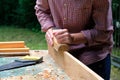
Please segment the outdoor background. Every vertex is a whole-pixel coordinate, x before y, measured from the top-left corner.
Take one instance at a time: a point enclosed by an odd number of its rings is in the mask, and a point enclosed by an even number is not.
[[[35,17],[35,12],[34,8],[36,0],[0,0],[0,41],[25,41],[26,45],[32,50],[40,50],[42,49],[47,50],[47,46],[44,35],[46,34],[42,32],[41,33],[40,27],[41,27],[37,20],[36,15]],[[114,32],[114,46],[112,56],[112,72],[111,70],[112,75],[111,76],[111,80],[120,80],[120,47],[120,0],[113,0],[112,5],[113,16]]]

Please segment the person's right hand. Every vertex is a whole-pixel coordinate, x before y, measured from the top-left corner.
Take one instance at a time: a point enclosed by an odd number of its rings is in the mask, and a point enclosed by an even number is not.
[[[47,40],[48,45],[53,46],[53,33],[52,28],[51,28],[47,30],[45,37],[46,37],[46,42]]]

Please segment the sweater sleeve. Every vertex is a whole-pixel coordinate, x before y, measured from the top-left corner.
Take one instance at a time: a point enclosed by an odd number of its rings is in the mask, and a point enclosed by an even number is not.
[[[49,6],[48,1],[49,0],[36,0],[35,10],[36,10],[35,14],[36,14],[38,20],[41,25],[41,30],[44,32],[46,32],[49,28],[54,26],[54,25],[51,15]]]
[[[88,46],[90,46],[98,44],[110,42],[109,41],[113,32],[112,19],[111,3],[111,0],[93,0],[93,10],[92,17],[94,21],[95,25],[95,26],[94,28],[89,30],[85,30],[81,31],[87,40],[88,41],[87,45],[88,43]]]

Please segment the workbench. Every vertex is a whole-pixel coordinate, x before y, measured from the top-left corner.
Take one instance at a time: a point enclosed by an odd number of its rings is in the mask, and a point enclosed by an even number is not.
[[[70,79],[66,73],[65,74],[64,70],[59,67],[51,57],[48,53],[48,50],[30,50],[30,55],[33,56],[37,56],[42,57],[43,55],[43,62],[36,65],[35,65],[24,67],[14,69],[3,71],[0,72],[0,80],[28,80],[26,79],[31,80],[70,80]],[[15,57],[17,56],[13,57],[0,57],[0,65],[6,64],[14,61],[16,59],[21,57],[19,56]]]
[[[32,56],[43,57],[43,62],[38,64],[26,66],[27,67],[21,67],[19,68],[2,71],[0,71],[0,80],[103,80],[102,78],[93,71],[90,69],[84,64],[73,56],[68,52],[69,48],[70,47],[66,44],[59,44],[56,39],[55,37],[54,39],[54,45],[52,46],[48,45],[48,50],[28,50],[30,49],[26,47],[24,41],[20,42],[22,41],[16,42],[17,41],[11,42],[1,42],[0,55],[0,65],[2,65],[10,63],[16,60],[17,59],[21,58],[21,56],[29,55]],[[18,65],[18,62],[14,64],[18,66],[20,64],[21,66],[21,63],[19,63]],[[7,66],[0,68],[2,69],[6,67]],[[28,64],[28,62],[24,63],[27,64]],[[5,57],[6,56],[8,57]],[[11,65],[10,66],[11,68]]]
[[[68,52],[69,48],[70,47],[66,44],[62,44],[58,43],[56,38],[54,36],[53,40],[54,44],[53,46],[48,45],[48,50],[31,50],[25,45],[24,41],[20,41],[4,42],[0,42],[0,66],[2,65],[10,63],[13,62],[15,66],[18,65],[16,66],[23,64],[30,64],[30,62],[25,62],[27,63],[21,62],[23,63],[17,62],[18,63],[12,61],[15,61],[17,59],[21,58],[21,56],[29,55],[32,56],[43,57],[43,62],[38,64],[26,66],[27,67],[22,67],[15,69],[13,69],[2,71],[0,70],[0,80],[104,80],[100,76],[90,69],[84,64],[73,56]],[[2,69],[6,68],[6,65],[5,66],[5,67],[3,66],[0,69],[4,70]],[[11,66],[11,65],[9,65],[10,68]],[[39,60],[41,60],[40,58]],[[13,63],[12,66],[13,67]],[[8,68],[8,64],[7,66]],[[8,57],[5,57],[6,56]]]

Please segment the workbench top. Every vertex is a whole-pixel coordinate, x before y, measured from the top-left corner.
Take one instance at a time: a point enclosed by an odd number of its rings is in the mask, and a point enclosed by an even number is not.
[[[43,62],[35,65],[24,67],[14,69],[3,71],[0,72],[0,80],[27,80],[22,78],[22,77],[28,76],[27,79],[30,80],[70,80],[70,79],[66,73],[56,64],[55,63],[55,62],[48,53],[48,51],[46,50],[30,50],[30,55],[33,56],[37,56],[42,57],[43,55]],[[16,59],[21,58],[19,57],[0,57],[0,65],[6,64],[12,62]],[[39,79],[37,78],[39,75]],[[35,79],[32,79],[33,77]],[[52,77],[51,79],[49,78]],[[29,79],[30,77],[31,79]]]

